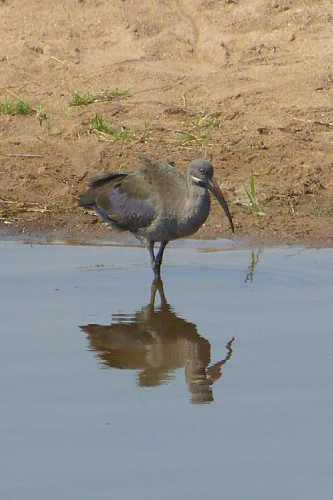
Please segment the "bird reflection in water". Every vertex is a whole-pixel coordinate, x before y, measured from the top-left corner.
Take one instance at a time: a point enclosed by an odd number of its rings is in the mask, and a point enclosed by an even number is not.
[[[233,338],[226,344],[226,357],[211,365],[211,347],[208,340],[200,336],[195,325],[176,315],[173,309],[167,301],[165,295],[161,279],[153,281],[151,288],[151,295],[149,304],[133,315],[125,314],[112,314],[112,325],[103,325],[91,324],[80,327],[87,335],[91,349],[97,352],[104,366],[112,368],[138,370],[138,386],[143,387],[152,387],[166,384],[172,377],[175,370],[184,367],[186,380],[191,397],[189,401],[193,404],[202,404],[214,402],[212,385],[222,376],[222,366],[231,358]],[[157,291],[160,297],[160,306],[155,305]]]

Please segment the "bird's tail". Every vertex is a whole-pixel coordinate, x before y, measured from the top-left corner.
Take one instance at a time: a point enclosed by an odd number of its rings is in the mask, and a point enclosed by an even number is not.
[[[96,197],[100,192],[99,188],[108,184],[113,183],[119,179],[119,180],[126,176],[129,173],[107,173],[93,178],[88,181],[89,188],[81,197],[78,202],[79,206],[87,208],[91,208],[95,203]]]
[[[89,188],[81,197],[78,201],[78,205],[81,207],[90,208],[94,205],[96,198],[96,193],[94,189],[93,188]]]

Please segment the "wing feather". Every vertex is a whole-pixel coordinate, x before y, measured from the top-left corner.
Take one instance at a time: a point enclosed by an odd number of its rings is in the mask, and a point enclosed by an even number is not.
[[[105,220],[118,229],[124,230],[128,230],[134,233],[140,229],[148,226],[152,221],[156,215],[156,211],[150,199],[151,190],[149,182],[138,172],[124,174],[107,174],[93,179],[90,183],[90,187],[84,195],[80,198],[79,204],[84,207],[93,209]]]
[[[185,177],[168,163],[141,156],[139,158],[141,165],[139,169],[134,172],[126,173],[112,173],[93,178],[89,183],[90,187],[80,200],[79,204],[84,207],[94,209],[102,218],[115,227],[122,230],[128,230],[135,233],[141,229],[149,226],[158,214],[165,214],[169,216],[177,212],[184,199]]]

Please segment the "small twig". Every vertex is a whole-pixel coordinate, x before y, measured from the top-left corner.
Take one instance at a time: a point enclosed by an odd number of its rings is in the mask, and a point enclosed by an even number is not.
[[[63,61],[53,56],[51,56],[49,57],[56,61],[62,64],[63,65],[67,64]]]
[[[111,101],[114,99],[114,96],[108,95],[97,94],[92,96],[93,100],[94,98],[94,103],[100,102]]]
[[[13,85],[2,87],[1,86],[0,90],[5,90],[9,88],[22,88],[26,86],[32,84],[36,84],[34,85],[40,86],[40,84],[36,81],[29,81],[19,84]]]
[[[187,107],[187,102],[186,95],[186,91],[185,91],[182,97],[183,103],[183,105],[184,111]]]
[[[17,203],[16,201],[6,200],[4,198],[0,197],[0,202],[3,203],[9,204],[13,204]]]
[[[312,123],[319,125],[324,126],[328,128],[333,128],[333,123],[325,122],[317,120],[316,120]]]
[[[333,128],[333,123],[320,121],[321,120],[306,120],[294,117],[293,120],[298,121],[305,123],[309,123],[319,125],[324,126],[328,128]]]
[[[289,199],[288,201],[289,205],[292,213],[294,214],[295,213],[295,209],[291,201]]]
[[[41,208],[27,207],[29,208],[24,208],[26,209],[22,211],[29,212],[36,212],[40,213],[53,212],[53,210],[45,208]]]
[[[5,93],[6,92],[14,97],[19,100],[21,100],[21,99],[18,95],[11,91],[7,89],[5,89]]]
[[[10,204],[14,204],[18,206],[38,206],[40,205],[36,202],[22,202],[11,200],[6,200],[2,198],[0,199],[3,203]]]
[[[177,133],[190,136],[194,138],[193,139],[197,140],[198,138],[199,137],[187,131],[179,130],[175,130],[175,133]]]
[[[12,157],[21,157],[25,158],[34,157],[43,157],[43,155],[39,154],[32,154],[26,153],[28,154],[22,153],[23,154],[18,153],[16,154],[6,154],[3,156]]]

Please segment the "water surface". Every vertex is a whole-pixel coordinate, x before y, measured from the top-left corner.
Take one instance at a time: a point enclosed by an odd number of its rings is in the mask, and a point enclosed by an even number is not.
[[[164,288],[153,285],[147,251],[134,247],[85,247],[57,245],[28,245],[6,242],[0,243],[1,271],[1,332],[0,495],[6,499],[127,499],[133,497],[144,500],[179,498],[274,499],[327,499],[332,491],[332,384],[333,366],[332,307],[333,251],[290,247],[266,249],[236,249],[223,242],[185,242],[167,248],[163,277]]]

